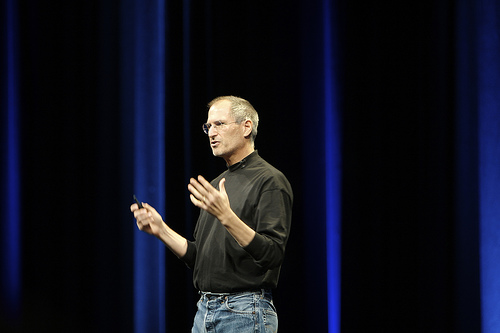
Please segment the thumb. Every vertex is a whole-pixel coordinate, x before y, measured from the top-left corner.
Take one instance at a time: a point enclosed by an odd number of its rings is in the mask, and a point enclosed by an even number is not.
[[[222,178],[219,183],[219,188],[221,193],[226,194],[225,185],[226,179],[224,178]]]

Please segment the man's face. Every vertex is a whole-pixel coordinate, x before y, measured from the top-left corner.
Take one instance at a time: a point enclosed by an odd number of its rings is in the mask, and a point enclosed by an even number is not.
[[[223,157],[226,161],[236,154],[243,148],[245,143],[244,132],[244,126],[240,123],[236,123],[234,118],[232,117],[230,109],[231,103],[223,99],[215,104],[209,109],[207,123],[211,125],[208,134],[211,146],[214,156]]]

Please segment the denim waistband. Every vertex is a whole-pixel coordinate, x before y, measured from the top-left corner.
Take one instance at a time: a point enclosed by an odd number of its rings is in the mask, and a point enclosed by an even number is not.
[[[269,289],[260,289],[262,290],[254,291],[243,291],[239,292],[223,293],[204,291],[199,291],[198,293],[203,296],[205,296],[209,298],[222,297],[227,297],[243,295],[261,295],[264,297],[272,299],[272,291]]]

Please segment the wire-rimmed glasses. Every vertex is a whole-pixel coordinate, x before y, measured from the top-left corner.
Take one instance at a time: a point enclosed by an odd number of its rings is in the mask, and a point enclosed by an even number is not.
[[[225,125],[234,124],[232,123],[237,123],[236,121],[227,123],[225,123],[221,121],[216,121],[212,124],[208,123],[204,123],[202,126],[204,133],[208,135],[209,133],[210,128],[214,127],[213,128],[218,131],[219,129],[224,128]]]

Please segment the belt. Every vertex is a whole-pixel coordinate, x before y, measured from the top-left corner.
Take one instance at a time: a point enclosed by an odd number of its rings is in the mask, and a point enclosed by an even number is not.
[[[204,291],[199,291],[198,293],[209,298],[220,297],[227,297],[241,295],[246,294],[250,294],[263,295],[261,296],[272,298],[272,291],[269,289],[260,289],[262,290],[254,291],[243,291],[239,292],[223,293]]]

